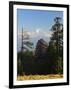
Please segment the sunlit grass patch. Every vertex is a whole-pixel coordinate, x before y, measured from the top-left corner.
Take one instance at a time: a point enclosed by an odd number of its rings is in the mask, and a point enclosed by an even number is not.
[[[50,79],[54,79],[63,78],[63,74],[50,74],[48,75],[29,75],[17,76],[17,80],[21,81],[24,80],[39,80]]]

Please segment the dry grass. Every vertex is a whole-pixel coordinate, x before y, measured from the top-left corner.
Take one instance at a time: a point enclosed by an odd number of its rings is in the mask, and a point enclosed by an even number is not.
[[[48,75],[29,75],[17,76],[17,80],[21,81],[24,80],[39,80],[50,79],[54,79],[63,78],[63,74],[50,74]]]

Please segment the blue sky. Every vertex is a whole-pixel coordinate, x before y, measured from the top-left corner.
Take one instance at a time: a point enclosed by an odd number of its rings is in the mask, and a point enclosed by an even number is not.
[[[57,17],[61,17],[62,19],[61,23],[62,22],[63,24],[63,12],[61,11],[54,11],[42,10],[38,10],[24,9],[17,9],[17,22],[18,32],[21,32],[22,28],[23,26],[23,28],[26,27],[28,28],[28,32],[32,33],[30,34],[31,40],[34,44],[35,43],[34,45],[36,45],[37,41],[41,38],[44,38],[45,40],[45,41],[49,42],[50,38],[51,30],[50,30],[52,26],[54,23],[54,18]],[[21,43],[18,35],[18,46],[20,46],[20,42]],[[36,36],[32,34],[35,32],[36,32]]]
[[[38,27],[44,28],[49,30],[54,22],[53,19],[57,16],[61,17],[62,18],[63,18],[63,14],[62,11],[51,11],[41,10],[43,11],[39,10],[30,10],[22,9],[18,9],[17,12],[18,26],[19,30],[20,29],[25,26],[29,26],[27,27],[31,29],[31,31],[35,28],[40,28]]]

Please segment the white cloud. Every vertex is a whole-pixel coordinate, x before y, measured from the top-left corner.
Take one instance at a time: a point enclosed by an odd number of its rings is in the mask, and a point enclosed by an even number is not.
[[[52,33],[51,31],[46,31],[48,32],[43,32],[44,36],[47,37],[51,37]]]
[[[32,32],[26,31],[23,32],[23,35],[28,34],[30,38],[43,37],[50,38],[52,34],[52,31],[47,31],[49,30],[45,31],[39,28],[38,27],[35,31],[33,30]],[[21,38],[22,33],[20,32],[18,32],[19,39],[20,38]]]
[[[36,33],[39,34],[41,29],[39,27],[37,30],[36,28]]]
[[[46,37],[50,38],[52,34],[52,32],[50,31],[42,31],[39,29],[38,28],[35,32],[31,32],[30,35],[31,38],[34,38],[39,36],[42,37]]]

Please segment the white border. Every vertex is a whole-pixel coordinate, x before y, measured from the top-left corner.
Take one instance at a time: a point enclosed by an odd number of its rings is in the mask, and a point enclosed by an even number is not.
[[[32,84],[36,84],[51,83],[57,83],[61,82],[59,83],[63,82],[67,82],[67,53],[66,55],[67,49],[67,22],[66,24],[67,20],[67,9],[66,8],[54,7],[47,7],[43,6],[45,7],[41,6],[34,6],[20,5],[14,5],[13,9],[14,7],[13,11],[14,10],[13,14],[14,13],[13,17],[14,15],[13,22],[13,27],[14,25],[13,30],[13,36],[14,34],[13,44],[14,48],[13,49],[13,63],[14,67],[13,72],[13,78],[14,76],[13,81],[14,85],[26,85],[30,84],[28,85]],[[63,72],[64,70],[63,75],[65,76],[61,79],[55,79],[41,80],[29,80],[21,81],[17,81],[17,9],[26,9],[41,10],[48,10],[59,11],[63,11],[63,21],[64,29],[63,36],[64,34],[63,39],[64,39],[63,42],[64,40],[63,47],[64,45],[63,49],[64,47],[63,51],[64,49],[63,53],[64,52],[63,54],[64,58],[63,56],[64,60],[63,59],[64,62],[63,63],[64,67],[63,65]]]

